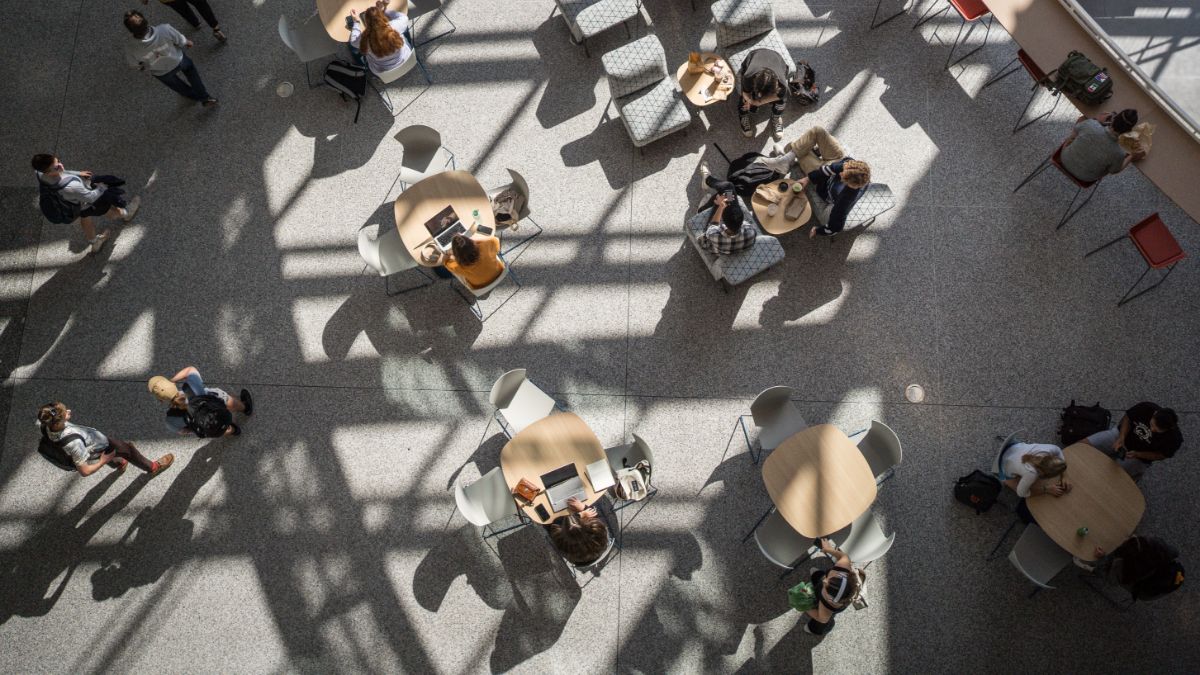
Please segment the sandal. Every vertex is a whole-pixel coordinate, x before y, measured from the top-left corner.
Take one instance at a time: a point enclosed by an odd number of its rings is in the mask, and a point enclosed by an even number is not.
[[[223,43],[227,42],[227,36],[218,28],[213,28],[213,35],[219,42]]]

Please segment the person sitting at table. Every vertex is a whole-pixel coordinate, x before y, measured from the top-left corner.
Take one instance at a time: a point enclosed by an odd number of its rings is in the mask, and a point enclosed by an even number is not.
[[[1131,162],[1142,159],[1144,155],[1130,155],[1118,142],[1119,136],[1132,130],[1138,122],[1138,112],[1133,109],[1126,109],[1115,113],[1110,112],[1093,119],[1085,115],[1079,117],[1071,133],[1064,142],[1061,153],[1061,162],[1064,169],[1079,181],[1092,182],[1099,180],[1108,174],[1115,174],[1125,169]]]
[[[840,142],[820,126],[814,126],[786,146],[787,152],[761,162],[781,174],[787,174],[794,163],[798,163],[806,175],[798,182],[805,187],[811,182],[821,198],[833,206],[824,225],[816,223],[809,233],[809,237],[834,235],[844,230],[848,215],[869,184],[871,177],[871,168],[866,162],[849,157]]]
[[[360,15],[357,11],[352,9],[350,13],[354,21],[350,37],[351,55],[362,65],[369,67],[376,75],[399,68],[413,53],[412,47],[404,36],[410,25],[407,16],[401,13],[386,9],[388,3],[384,0],[380,0]]]
[[[1026,503],[1026,498],[1033,495],[1046,494],[1059,497],[1070,491],[1072,485],[1060,476],[1065,473],[1067,466],[1062,449],[1056,445],[1027,443],[1015,440],[1002,450],[999,464],[1001,481],[1021,498],[1017,508],[1017,514],[1026,524],[1036,522]]]
[[[750,115],[762,106],[771,105],[771,127],[773,139],[778,140],[782,137],[783,129],[782,115],[788,99],[788,88],[787,84],[788,70],[786,63],[779,53],[770,49],[757,49],[750,52],[744,61],[740,70],[732,99],[737,107],[739,123],[744,136],[753,139],[755,130]]]
[[[1083,442],[1096,448],[1117,460],[1121,466],[1135,481],[1139,481],[1151,463],[1172,457],[1182,444],[1183,438],[1178,425],[1178,416],[1173,409],[1161,407],[1145,400],[1128,409],[1117,427],[1088,436]]]
[[[1085,562],[1075,557],[1076,565],[1125,588],[1135,600],[1149,600],[1158,598],[1179,588],[1184,581],[1184,571],[1177,559],[1179,551],[1157,537],[1140,535],[1135,535],[1126,540],[1110,554],[1101,547],[1095,547],[1094,554],[1097,559],[1093,562]]]
[[[830,570],[812,569],[810,579],[817,598],[817,606],[804,612],[808,619],[804,627],[805,632],[823,637],[832,630],[835,623],[834,616],[849,607],[860,595],[862,584],[865,580],[865,574],[860,570],[856,570],[847,554],[839,549],[827,538],[820,538],[819,544],[822,551],[836,562]]]
[[[595,508],[588,508],[578,499],[573,497],[568,500],[568,515],[557,518],[554,522],[546,526],[553,544],[566,560],[575,566],[586,565],[596,562],[608,548],[609,535],[607,526],[599,516]]]
[[[474,289],[486,287],[498,278],[505,268],[505,263],[499,258],[500,248],[499,238],[492,236],[468,237],[459,233],[451,239],[451,249],[444,262],[445,268]]]

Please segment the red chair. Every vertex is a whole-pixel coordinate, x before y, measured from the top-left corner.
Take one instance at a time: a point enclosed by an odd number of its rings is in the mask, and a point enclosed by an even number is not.
[[[1037,65],[1027,53],[1022,50],[1018,50],[1017,54],[1001,71],[986,82],[983,86],[983,89],[1005,78],[1018,70],[1022,65],[1032,78],[1034,82],[1029,99],[1021,112],[1013,129],[1013,134],[1033,123],[1052,114],[1062,97],[1054,96],[1054,103],[1049,110],[1023,124],[1021,123],[1038,92],[1040,84],[1045,77],[1045,73]]]
[[[984,0],[948,0],[948,5],[942,9],[931,14],[928,12],[913,26],[913,30],[953,8],[959,15],[962,21],[957,35],[947,58],[946,68],[956,64],[983,48],[986,44],[993,18]],[[952,64],[951,60],[967,24],[984,16],[988,16],[983,43],[978,47],[963,55]]]
[[[1179,261],[1185,259],[1186,255],[1157,212],[1152,214],[1130,228],[1127,234],[1117,238],[1085,254],[1085,258],[1128,237],[1146,262],[1147,268],[1134,284],[1129,289],[1118,303],[1118,307],[1156,288],[1164,282]],[[1168,270],[1157,282],[1134,295],[1130,295],[1142,281],[1151,269],[1164,269]]]
[[[1061,152],[1065,146],[1065,142],[1059,146],[1050,157],[1045,160],[1014,189],[1013,194],[1051,165],[1055,166],[1061,173],[1077,186],[1077,190],[1062,217],[1056,227],[1057,230],[1062,227],[1089,202],[1095,193],[1102,178],[1092,182],[1084,182],[1073,176],[1061,163]],[[1087,197],[1073,212],[1071,208],[1082,191],[1088,188],[1092,188]]]

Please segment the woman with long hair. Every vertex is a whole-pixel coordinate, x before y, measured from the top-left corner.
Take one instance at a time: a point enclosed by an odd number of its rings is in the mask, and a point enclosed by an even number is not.
[[[1001,480],[1021,498],[1042,494],[1061,496],[1070,490],[1070,484],[1062,478],[1067,466],[1062,449],[1057,446],[1048,444],[1035,444],[1016,441],[1007,446],[1002,453],[1000,461]]]
[[[504,270],[505,264],[499,257],[500,247],[498,238],[491,236],[472,238],[460,234],[453,237],[451,243],[451,251],[444,264],[447,269],[473,288],[477,289],[485,287],[497,279]]]
[[[595,508],[586,508],[582,502],[576,498],[570,498],[568,502],[569,514],[556,519],[553,523],[547,526],[552,543],[567,561],[575,565],[586,565],[597,561],[608,548],[609,535],[607,526],[599,516]]]
[[[395,11],[387,10],[387,1],[381,0],[360,15],[356,10],[351,10],[351,15],[354,21],[351,31],[350,43],[352,52],[360,63],[364,63],[376,74],[393,70],[401,66],[413,53],[413,47],[405,37],[410,25],[407,16]]]

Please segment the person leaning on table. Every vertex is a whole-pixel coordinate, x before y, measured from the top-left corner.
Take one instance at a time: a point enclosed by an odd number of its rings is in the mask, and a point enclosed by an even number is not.
[[[1118,141],[1121,135],[1131,131],[1138,122],[1138,112],[1132,108],[1116,112],[1110,112],[1093,119],[1083,115],[1078,118],[1071,133],[1064,142],[1061,154],[1062,166],[1075,178],[1084,182],[1094,182],[1109,174],[1115,174],[1125,169],[1131,162],[1141,160],[1145,155],[1128,154]]]
[[[1154,403],[1146,401],[1138,404],[1127,410],[1118,427],[1090,435],[1081,441],[1100,450],[1116,460],[1135,481],[1139,481],[1151,463],[1173,457],[1182,444],[1183,438],[1178,423],[1178,415],[1173,409],[1161,407]]]
[[[460,234],[454,236],[451,241],[451,250],[443,260],[444,267],[473,289],[484,288],[496,280],[504,270],[506,264],[499,258],[500,248],[499,238],[492,236],[468,237]]]
[[[1044,494],[1059,497],[1070,491],[1072,485],[1062,477],[1066,470],[1067,466],[1062,449],[1057,446],[1049,444],[1036,444],[1017,441],[1005,446],[1000,458],[1000,480],[1021,498],[1017,511],[1023,522],[1030,523],[1036,522],[1026,504],[1026,497]]]
[[[353,21],[350,38],[350,50],[352,55],[360,64],[368,66],[373,73],[378,74],[393,70],[401,66],[413,53],[412,47],[404,36],[410,25],[408,17],[404,14],[387,9],[387,1],[380,0],[360,15],[357,10],[351,9],[350,14]]]
[[[817,596],[817,603],[815,607],[806,611],[808,619],[804,627],[805,632],[815,635],[822,636],[831,631],[835,625],[834,616],[849,607],[860,594],[865,575],[860,571],[855,571],[848,555],[833,545],[831,541],[823,537],[819,541],[821,550],[836,561],[830,570],[812,569],[810,580]]]
[[[607,548],[609,538],[607,526],[599,516],[595,508],[588,508],[578,499],[573,497],[568,500],[568,515],[557,518],[554,522],[546,526],[552,543],[567,561],[575,565],[586,565],[594,562],[602,556]]]

